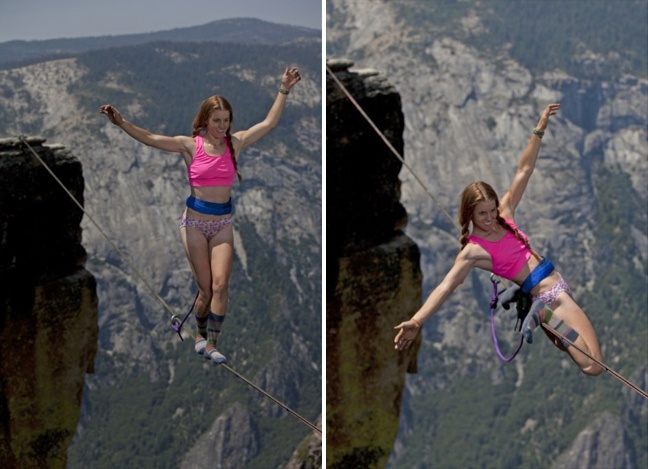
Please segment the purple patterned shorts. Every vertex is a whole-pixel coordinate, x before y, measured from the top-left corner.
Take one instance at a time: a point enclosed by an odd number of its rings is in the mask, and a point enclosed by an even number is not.
[[[546,304],[547,306],[551,307],[551,305],[556,299],[560,293],[565,292],[571,295],[571,291],[568,285],[564,280],[562,276],[557,272],[559,279],[548,291],[542,292],[538,295],[532,298],[534,301],[539,300]]]
[[[194,228],[200,231],[208,241],[226,227],[232,225],[232,216],[217,220],[203,220],[187,218],[186,215],[183,215],[180,224],[180,228]]]

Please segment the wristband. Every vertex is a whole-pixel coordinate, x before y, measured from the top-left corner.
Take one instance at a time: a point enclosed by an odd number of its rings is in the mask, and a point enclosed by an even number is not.
[[[412,321],[420,328],[418,329],[422,328],[422,324],[418,321],[412,317],[411,320]]]
[[[280,87],[278,91],[282,94],[287,95],[289,94],[289,90],[286,90],[281,87]]]
[[[545,133],[544,131],[540,131],[538,130],[534,127],[532,131],[532,133],[536,135],[540,138],[542,138],[543,137]]]

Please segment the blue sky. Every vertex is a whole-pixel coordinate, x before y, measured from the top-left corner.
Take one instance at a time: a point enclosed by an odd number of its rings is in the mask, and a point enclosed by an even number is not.
[[[240,17],[250,17],[272,22],[322,29],[322,0],[0,0],[0,42],[18,39],[26,40],[142,33],[204,24],[215,20]]]

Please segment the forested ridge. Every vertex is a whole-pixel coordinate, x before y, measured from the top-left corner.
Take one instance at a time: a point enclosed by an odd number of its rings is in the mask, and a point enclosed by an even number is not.
[[[407,27],[398,31],[405,36],[407,47],[424,48],[440,36],[452,37],[477,49],[496,62],[506,57],[512,58],[536,74],[558,69],[580,79],[615,79],[625,74],[648,78],[648,58],[645,53],[648,31],[648,3],[641,0],[565,0],[495,0],[478,2],[458,0],[409,0],[392,5],[400,18]],[[328,35],[336,40],[327,39],[327,55],[344,54],[348,38]],[[336,22],[337,11],[329,8],[329,21]]]
[[[304,39],[317,41],[321,36],[321,31],[303,27],[275,24],[252,18],[238,18],[213,21],[203,25],[139,34],[98,36],[79,38],[67,38],[25,41],[17,40],[0,43],[0,69],[11,68],[41,61],[74,56],[87,51],[145,44],[155,42],[198,43],[231,43],[252,45],[257,44],[281,44]]]
[[[614,79],[625,73],[637,76],[648,77],[648,57],[644,54],[648,35],[648,2],[640,0],[595,1],[579,0],[560,1],[556,0],[498,0],[478,2],[455,0],[434,1],[411,1],[399,3],[398,7],[409,26],[425,28],[426,34],[431,38],[440,34],[452,36],[483,51],[497,60],[503,48],[507,50],[508,55],[535,73],[559,69],[581,79]],[[473,27],[466,23],[465,19],[470,13],[480,20]],[[630,9],[634,14],[628,15]]]

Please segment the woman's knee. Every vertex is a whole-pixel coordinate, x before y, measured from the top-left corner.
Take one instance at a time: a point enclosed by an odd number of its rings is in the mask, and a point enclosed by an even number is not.
[[[602,374],[605,370],[606,369],[594,361],[590,359],[589,364],[580,368],[583,373],[590,376],[598,376]]]
[[[229,279],[225,276],[214,276],[212,280],[212,293],[214,297],[221,299],[227,296],[228,290],[228,283]]]
[[[212,292],[210,288],[200,288],[199,286],[199,299],[203,301],[210,301],[212,296]]]
[[[600,376],[605,370],[604,366],[602,366],[603,358],[601,353],[597,346],[594,350],[582,337],[579,337],[574,344],[578,346],[576,349],[573,345],[569,347],[577,355],[572,355],[579,365],[580,370],[585,374],[591,376]]]
[[[198,295],[196,299],[196,303],[195,305],[197,312],[198,310],[200,315],[202,312],[210,303],[212,298],[211,291],[208,287],[207,289],[199,287],[198,288]]]

